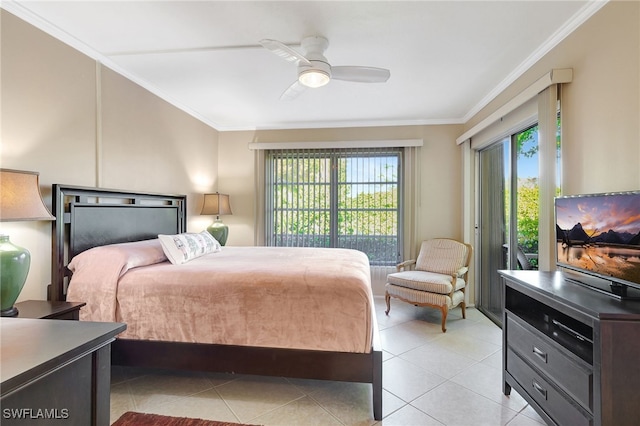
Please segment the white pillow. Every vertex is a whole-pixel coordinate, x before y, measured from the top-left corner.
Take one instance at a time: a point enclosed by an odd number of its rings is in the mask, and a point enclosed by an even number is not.
[[[185,233],[174,235],[158,235],[163,250],[166,256],[172,264],[182,264],[201,256],[207,254],[221,251],[221,246],[217,240],[206,231],[198,233]]]

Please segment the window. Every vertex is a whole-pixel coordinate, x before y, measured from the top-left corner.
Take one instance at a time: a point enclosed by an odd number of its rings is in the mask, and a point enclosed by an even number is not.
[[[401,172],[402,148],[368,149],[316,149],[270,150],[266,153],[265,179],[266,185],[266,246],[318,247],[334,247],[355,249],[367,253],[371,265],[395,265],[401,258],[401,201],[402,197]]]

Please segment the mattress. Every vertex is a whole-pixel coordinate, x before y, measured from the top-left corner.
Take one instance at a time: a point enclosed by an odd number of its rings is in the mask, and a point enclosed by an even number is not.
[[[73,273],[68,289],[67,300],[87,302],[87,306],[81,310],[81,320],[126,322],[128,328],[118,338],[199,343],[207,343],[365,353],[371,352],[373,318],[374,313],[368,259],[364,253],[355,250],[331,248],[223,247],[220,252],[207,254],[180,265],[167,262],[158,239],[141,242],[120,244],[94,248],[77,255],[68,266]]]

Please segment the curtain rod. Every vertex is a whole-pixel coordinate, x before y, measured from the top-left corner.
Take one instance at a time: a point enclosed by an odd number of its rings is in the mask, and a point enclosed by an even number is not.
[[[317,141],[271,142],[256,142],[247,144],[250,150],[287,149],[312,149],[335,148],[376,148],[399,147],[416,147],[423,146],[423,139],[401,139],[397,140],[360,140],[338,141]]]

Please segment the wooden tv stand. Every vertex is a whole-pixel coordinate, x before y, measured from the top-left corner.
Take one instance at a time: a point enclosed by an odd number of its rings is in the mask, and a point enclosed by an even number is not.
[[[636,425],[640,416],[640,302],[619,300],[568,280],[563,272],[519,271],[499,271],[503,280],[503,393],[508,396],[514,388],[549,425]]]

